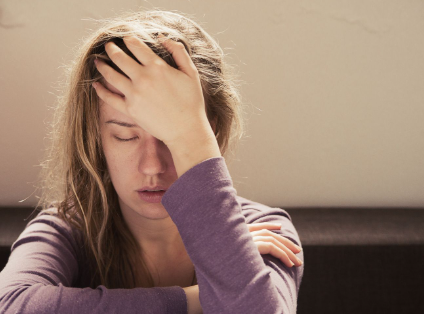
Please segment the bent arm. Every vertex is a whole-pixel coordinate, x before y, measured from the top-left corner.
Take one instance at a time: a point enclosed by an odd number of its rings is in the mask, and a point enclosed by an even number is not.
[[[41,215],[30,222],[24,231],[13,245],[12,250],[8,263],[0,274],[0,313],[79,313],[147,313],[151,314],[168,313],[187,314],[187,302],[184,290],[180,287],[166,287],[123,289],[108,289],[102,284],[95,289],[74,287],[74,284],[83,273],[78,261],[80,248],[71,235],[70,229],[57,217],[49,215]]]
[[[167,191],[161,201],[178,228],[187,251],[195,267],[198,280],[200,300],[204,313],[295,313],[297,302],[297,294],[303,272],[303,266],[290,269],[268,255],[263,258],[259,253],[249,232],[228,171],[223,157],[215,157],[204,161],[185,172]],[[284,223],[292,227],[291,222],[286,219]]]

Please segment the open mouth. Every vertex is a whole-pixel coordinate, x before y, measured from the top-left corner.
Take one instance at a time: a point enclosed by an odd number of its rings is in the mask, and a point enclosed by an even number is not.
[[[145,201],[153,203],[157,203],[161,201],[162,197],[165,193],[166,192],[165,190],[155,191],[149,191],[145,190],[147,191],[137,191],[141,199],[142,199]]]

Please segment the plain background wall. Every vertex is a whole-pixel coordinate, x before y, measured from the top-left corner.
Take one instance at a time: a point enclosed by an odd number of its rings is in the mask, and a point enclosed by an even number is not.
[[[46,142],[45,136],[56,99],[58,82],[63,76],[63,65],[69,63],[73,56],[72,51],[96,25],[91,19],[107,18],[128,10],[159,8],[191,14],[221,45],[244,82],[241,89],[247,122],[246,135],[229,166],[238,195],[272,206],[291,207],[319,206],[424,207],[424,2],[419,0],[350,0],[297,1],[279,0],[248,1],[244,0],[227,1],[165,0],[158,1],[112,0],[93,1],[21,0],[0,0],[0,206],[34,206],[37,201],[35,187]]]

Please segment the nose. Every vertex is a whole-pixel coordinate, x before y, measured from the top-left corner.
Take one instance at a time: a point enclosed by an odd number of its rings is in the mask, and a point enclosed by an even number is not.
[[[143,143],[141,150],[138,171],[148,176],[154,176],[165,172],[167,167],[166,155],[166,151],[167,147],[163,142],[154,137],[150,135],[145,135]]]

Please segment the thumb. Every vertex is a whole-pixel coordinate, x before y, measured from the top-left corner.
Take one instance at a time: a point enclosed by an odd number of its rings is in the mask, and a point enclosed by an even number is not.
[[[194,64],[187,51],[185,48],[184,44],[165,37],[159,33],[158,38],[161,43],[173,57],[177,65],[178,69],[186,74],[191,77],[195,77],[198,73],[197,74],[197,69]]]

